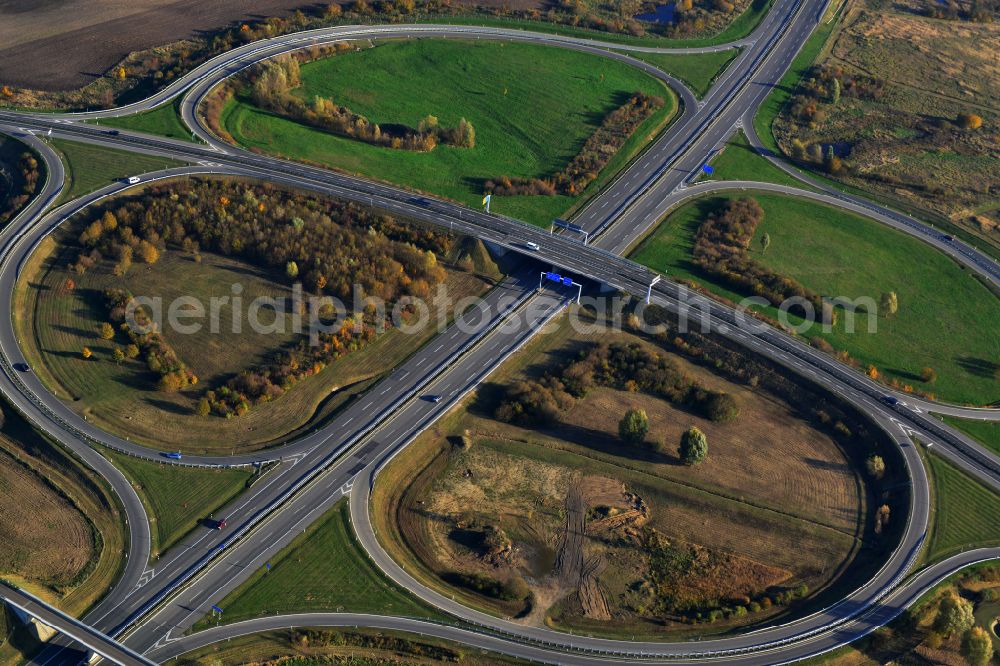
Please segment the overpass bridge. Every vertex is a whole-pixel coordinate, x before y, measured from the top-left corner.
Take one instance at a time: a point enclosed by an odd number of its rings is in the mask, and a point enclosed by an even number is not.
[[[0,599],[21,613],[26,615],[83,645],[93,654],[124,666],[157,666],[155,662],[128,648],[99,631],[55,608],[44,601],[25,591],[14,587],[4,582],[0,582]]]

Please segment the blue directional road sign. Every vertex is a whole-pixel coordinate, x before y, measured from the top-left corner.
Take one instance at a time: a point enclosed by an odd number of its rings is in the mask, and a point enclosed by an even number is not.
[[[711,174],[715,172],[713,167],[708,165],[709,164],[706,164],[702,166],[702,170],[707,174]]]
[[[567,277],[563,277],[561,281],[563,285],[567,286],[571,286],[573,282],[571,278]]]
[[[552,272],[546,272],[544,277],[548,280],[558,282],[562,282],[563,278],[559,274]]]
[[[223,611],[220,607],[213,605],[212,607],[212,611],[222,614],[224,612]]]
[[[553,221],[555,226],[578,232],[583,231],[582,227],[576,224],[570,223],[558,218]]]

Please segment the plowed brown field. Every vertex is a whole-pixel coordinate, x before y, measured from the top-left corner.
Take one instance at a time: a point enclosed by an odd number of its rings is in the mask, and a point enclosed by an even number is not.
[[[0,450],[0,572],[52,585],[68,584],[82,570],[93,555],[94,546],[91,529],[85,517],[67,500],[29,469]]]

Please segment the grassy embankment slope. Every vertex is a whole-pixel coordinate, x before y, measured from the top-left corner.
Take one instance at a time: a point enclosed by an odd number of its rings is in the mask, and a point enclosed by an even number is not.
[[[356,540],[352,531],[347,500],[341,500],[311,525],[270,561],[271,569],[263,568],[217,604],[224,610],[223,619],[226,623],[267,615],[298,612],[319,611],[367,613],[437,619],[444,619],[440,613],[428,607],[386,578],[372,563]],[[215,623],[203,618],[196,627],[203,628]]]
[[[980,421],[967,419],[963,419],[947,416],[941,416],[942,420],[948,424],[966,433],[996,453],[1000,455],[1000,422],[996,421]]]
[[[183,163],[170,159],[103,147],[60,139],[52,139],[51,143],[62,155],[66,173],[66,182],[60,201],[66,202],[123,178],[151,171],[184,165]]]
[[[698,182],[706,180],[721,181],[735,181],[739,180],[765,182],[811,189],[810,187],[774,165],[758,153],[756,149],[750,146],[746,136],[742,131],[738,131],[719,154],[707,163],[715,169],[711,175],[703,174],[697,178]]]
[[[108,451],[107,455],[131,482],[144,503],[151,524],[152,544],[151,554],[154,558],[165,551],[198,526],[201,521],[230,501],[244,490],[252,472],[249,468],[219,469],[182,467],[139,459]]]
[[[0,576],[12,581],[73,615],[80,615],[96,603],[116,580],[123,566],[122,554],[127,547],[127,537],[115,495],[103,480],[84,465],[37,433],[9,405],[3,404],[5,420],[0,438]],[[18,661],[41,646],[16,622],[5,626],[5,616],[0,612],[0,662]]]
[[[192,134],[181,118],[179,110],[179,100],[163,104],[153,109],[136,114],[118,117],[101,119],[98,124],[154,134],[170,138],[192,141]]]
[[[286,663],[296,666],[318,666],[322,664],[350,664],[354,666],[390,666],[399,664],[429,666],[457,661],[463,666],[526,666],[530,663],[500,654],[470,648],[465,645],[437,639],[429,636],[392,631],[350,627],[284,630],[243,636],[193,651],[177,659],[165,663],[171,666],[196,666],[207,663],[236,664],[261,664]]]
[[[876,317],[877,331],[869,334],[864,314],[858,315],[854,334],[845,331],[846,316],[827,334],[816,324],[803,335],[824,337],[836,348],[846,350],[863,365],[874,364],[885,378],[894,378],[952,401],[989,404],[1000,398],[994,374],[996,359],[1000,359],[1000,339],[992,333],[1000,319],[1000,303],[994,295],[958,264],[920,241],[866,219],[833,208],[771,194],[740,193],[699,199],[674,211],[632,252],[632,258],[673,278],[690,280],[737,302],[750,294],[737,294],[718,285],[692,265],[691,252],[696,232],[703,220],[728,197],[754,196],[766,211],[750,249],[754,258],[826,296],[854,298],[869,296],[878,304],[882,293],[896,291],[900,306],[897,315]],[[922,368],[931,366],[939,375],[933,385],[920,382]],[[766,253],[761,253],[758,239],[767,232],[773,241]],[[768,315],[776,316],[775,309],[763,308]]]
[[[792,62],[785,74],[763,102],[753,120],[753,127],[762,144],[776,154],[781,154],[772,132],[772,126],[775,119],[787,103],[799,81],[806,73],[823,50],[839,19],[835,13],[832,17],[829,11],[822,23],[814,30]],[[832,4],[830,9],[831,13],[838,5]]]
[[[933,562],[976,547],[1000,545],[1000,528],[995,519],[1000,509],[1000,495],[931,451],[925,457],[934,495],[933,514],[924,557],[927,562]]]
[[[315,129],[263,111],[239,96],[223,111],[223,125],[242,145],[392,182],[480,207],[485,180],[501,177],[545,177],[557,172],[573,158],[607,113],[622,105],[634,91],[641,91],[665,98],[666,105],[643,123],[582,195],[494,197],[492,210],[543,226],[583,201],[663,128],[678,106],[672,93],[660,82],[623,63],[564,49],[515,43],[421,40],[389,43],[324,59],[303,66],[301,94],[308,100],[317,95],[328,97],[379,124],[403,123],[415,127],[427,114],[438,116],[441,126],[452,127],[464,116],[475,127],[476,143],[474,149],[440,146],[426,153],[379,147]]]
[[[649,53],[637,52],[628,54],[647,62],[676,77],[686,84],[698,98],[704,97],[715,80],[721,75],[741,51],[735,49],[730,50],[697,54],[682,55],[663,53]]]

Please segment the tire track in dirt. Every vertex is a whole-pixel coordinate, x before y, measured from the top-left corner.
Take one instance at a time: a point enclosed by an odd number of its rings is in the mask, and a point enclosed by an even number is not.
[[[559,587],[561,595],[576,593],[584,613],[588,617],[596,619],[611,620],[611,614],[597,578],[607,565],[605,560],[599,553],[585,560],[584,549],[587,505],[580,482],[569,485],[565,501],[565,518],[557,549],[553,573]]]
[[[578,483],[572,483],[568,489],[565,501],[565,516],[562,533],[559,538],[554,567],[554,574],[561,588],[566,591],[579,589],[583,574],[584,567],[583,552],[583,542],[585,530],[585,503]]]
[[[609,607],[598,580],[598,576],[603,572],[608,563],[602,555],[598,554],[586,560],[579,592],[579,598],[584,614],[588,618],[607,621],[612,619]]]

